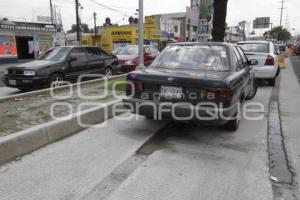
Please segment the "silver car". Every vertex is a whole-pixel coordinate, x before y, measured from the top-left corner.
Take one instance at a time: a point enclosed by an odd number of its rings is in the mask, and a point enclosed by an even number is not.
[[[278,55],[279,55],[278,51],[273,43],[268,41],[246,41],[242,42],[237,43],[244,51],[249,60],[250,60],[254,59],[258,61],[258,65],[254,66],[255,71],[255,75],[257,79],[265,79],[269,81],[269,85],[274,86],[276,81],[276,79],[280,72],[279,62]]]

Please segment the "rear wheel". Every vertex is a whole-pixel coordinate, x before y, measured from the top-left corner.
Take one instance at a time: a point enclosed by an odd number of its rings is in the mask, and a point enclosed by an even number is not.
[[[236,113],[235,114],[232,118],[232,119],[228,121],[225,125],[226,130],[231,131],[233,132],[238,130],[240,123],[241,116],[240,115],[241,109],[240,111],[241,107],[241,103],[239,102],[238,108]]]
[[[52,74],[49,79],[49,87],[50,87],[54,88],[59,87],[63,85],[63,76],[60,74]]]
[[[257,92],[258,86],[257,81],[255,80],[253,80],[253,85],[252,89],[249,94],[246,98],[246,100],[250,100],[254,98]]]

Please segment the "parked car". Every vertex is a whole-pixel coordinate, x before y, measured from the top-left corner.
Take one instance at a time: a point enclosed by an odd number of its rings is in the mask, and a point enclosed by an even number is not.
[[[295,54],[298,56],[300,56],[300,44],[296,46],[295,49]]]
[[[237,43],[244,51],[248,59],[254,59],[258,60],[258,65],[254,67],[255,71],[255,75],[257,79],[264,79],[268,80],[269,84],[269,85],[274,86],[277,78],[280,72],[279,61],[279,55],[278,51],[273,43],[268,41],[246,41],[242,42]]]
[[[109,54],[97,47],[69,47],[56,47],[49,50],[42,54],[34,61],[14,66],[7,69],[2,80],[7,86],[17,88],[21,90],[31,90],[51,86],[54,82],[57,83],[63,81],[68,81],[75,82],[79,76],[85,74],[105,74],[106,76],[110,76],[116,73],[119,73],[120,67],[116,56]]]
[[[131,108],[133,113],[156,119],[165,119],[178,120],[174,113],[180,117],[189,116],[191,112],[198,113],[198,116],[194,114],[189,120],[195,120],[201,123],[211,125],[223,125],[230,130],[234,131],[238,129],[240,120],[239,115],[239,106],[246,100],[252,99],[256,95],[257,87],[255,79],[255,74],[252,65],[258,64],[257,60],[248,61],[241,48],[233,44],[217,43],[180,43],[176,44],[172,44],[165,48],[152,65],[144,70],[131,72],[127,76],[128,83],[126,92],[127,96],[123,101],[125,106]],[[217,118],[211,119],[199,119],[199,117],[207,117],[207,112],[216,112]],[[203,107],[197,107],[203,103],[209,103]],[[164,110],[160,110],[162,106]]]
[[[125,73],[130,72],[135,70],[139,63],[138,46],[139,45],[127,45],[127,46],[121,49],[119,53],[117,53],[117,55],[119,62],[121,66],[121,71]],[[154,48],[154,47],[149,45],[145,45],[144,48],[144,62],[145,66],[148,66],[152,64],[152,63],[159,54],[159,51]]]
[[[285,54],[286,52],[286,45],[285,44],[282,44],[278,45],[278,47],[280,54]]]
[[[123,49],[121,48],[125,48],[123,47],[119,47],[115,49],[111,52],[111,54],[116,55]]]

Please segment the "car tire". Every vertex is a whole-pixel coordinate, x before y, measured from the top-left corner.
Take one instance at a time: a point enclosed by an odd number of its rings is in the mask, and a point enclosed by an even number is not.
[[[246,100],[252,100],[255,96],[257,92],[258,86],[258,84],[256,80],[254,80],[253,83],[253,87],[250,93],[246,98]]]
[[[276,77],[278,77],[280,75],[281,69],[279,65],[276,73]]]
[[[275,78],[271,79],[268,80],[269,84],[269,86],[275,86],[276,80],[276,76]]]
[[[104,72],[104,74],[106,77],[110,77],[113,76],[113,72],[111,68],[109,67],[107,67]]]
[[[62,86],[62,82],[64,81],[63,76],[60,74],[55,74],[57,73],[53,74],[49,77],[49,87],[53,87],[53,88]]]
[[[225,125],[225,129],[229,131],[234,132],[238,130],[240,123],[240,109],[239,107],[238,109],[234,116],[233,117],[234,119],[228,121]],[[240,107],[241,107],[241,102],[239,106]]]

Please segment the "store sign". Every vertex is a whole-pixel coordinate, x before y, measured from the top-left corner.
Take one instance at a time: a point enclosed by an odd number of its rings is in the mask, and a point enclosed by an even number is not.
[[[157,16],[146,16],[145,19],[145,28],[150,29],[157,29],[161,28],[159,26],[159,17]]]
[[[46,32],[57,32],[57,30],[52,26],[36,26],[28,24],[29,25],[18,25],[4,24],[0,24],[0,29],[14,30],[23,31],[29,31]]]
[[[114,36],[122,36],[127,35],[131,36],[132,35],[132,31],[112,31],[111,35]]]

